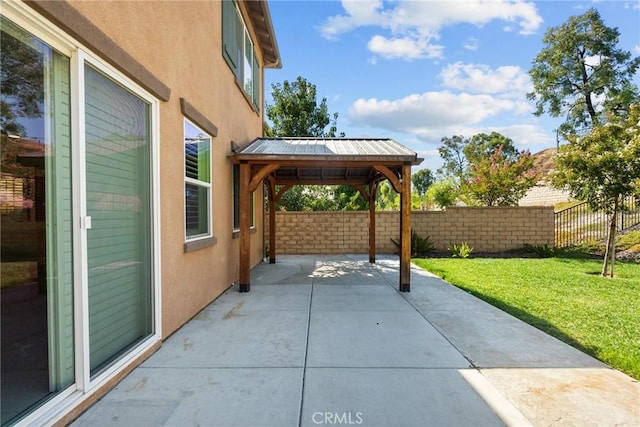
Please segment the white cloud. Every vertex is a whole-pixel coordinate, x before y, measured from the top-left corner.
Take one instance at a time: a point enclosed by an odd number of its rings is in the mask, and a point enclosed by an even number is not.
[[[369,42],[369,49],[378,48],[374,52],[383,54],[385,58],[399,58],[404,54],[408,59],[423,58],[439,58],[442,53],[442,47],[432,42],[439,39],[440,31],[443,27],[464,23],[482,26],[494,20],[500,20],[518,28],[520,33],[526,35],[536,32],[543,22],[533,2],[522,0],[465,0],[431,1],[400,0],[396,2],[384,3],[380,0],[371,1],[351,0],[342,0],[345,14],[329,17],[320,28],[321,35],[329,39],[334,39],[342,34],[364,26],[378,27],[388,33],[375,35]]]
[[[408,60],[424,58],[442,58],[443,46],[429,44],[427,40],[420,40],[407,37],[401,38],[395,38],[389,39],[379,35],[375,35],[368,43],[367,46],[369,50],[385,59],[394,59],[398,58]]]
[[[640,44],[638,44],[634,46],[633,51],[635,54],[640,55]]]
[[[444,68],[440,75],[446,88],[468,91],[473,93],[498,94],[508,97],[518,97],[522,98],[533,89],[530,77],[527,72],[516,66],[503,66],[493,69],[487,65],[477,64],[465,64],[461,62],[448,65]]]
[[[463,45],[464,48],[468,50],[475,51],[479,48],[479,41],[478,39],[474,37],[470,37]]]
[[[386,129],[398,132],[413,133],[419,135],[426,130],[447,128],[456,125],[468,125],[478,123],[487,118],[505,111],[512,111],[519,107],[516,102],[487,95],[475,95],[466,93],[454,94],[448,91],[441,92],[428,92],[421,94],[415,94],[396,100],[358,99],[351,106],[348,112],[348,116],[353,122],[364,125]]]

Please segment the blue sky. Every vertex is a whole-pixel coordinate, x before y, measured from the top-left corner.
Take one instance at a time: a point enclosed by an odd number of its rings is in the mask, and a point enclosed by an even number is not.
[[[560,121],[547,116],[535,117],[532,113],[534,104],[526,99],[526,93],[532,89],[528,71],[535,56],[542,46],[542,39],[547,28],[562,24],[571,16],[582,14],[590,7],[597,8],[607,26],[618,28],[621,34],[618,47],[640,56],[640,1],[624,1],[424,0],[419,1],[337,0],[315,0],[299,1],[269,0],[269,6],[283,64],[282,69],[265,71],[265,93],[267,105],[271,103],[272,84],[303,77],[316,86],[318,99],[326,98],[330,112],[339,114],[338,129],[350,137],[377,137],[392,138],[416,151],[425,160],[421,166],[436,170],[441,163],[437,150],[442,137],[457,135],[471,136],[477,133],[497,131],[511,138],[519,148],[536,152],[556,145],[556,129]]]

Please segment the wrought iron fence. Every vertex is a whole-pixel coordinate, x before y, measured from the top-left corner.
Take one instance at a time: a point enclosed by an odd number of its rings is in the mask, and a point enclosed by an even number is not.
[[[609,216],[602,212],[595,212],[590,209],[585,201],[569,208],[561,210],[555,213],[555,243],[557,247],[564,247],[581,244],[589,241],[605,239],[607,237]],[[617,231],[623,231],[640,224],[640,197],[630,196],[623,199],[620,211],[617,218]]]

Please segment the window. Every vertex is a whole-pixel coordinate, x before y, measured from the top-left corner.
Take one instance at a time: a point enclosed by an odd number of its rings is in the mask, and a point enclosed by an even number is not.
[[[251,39],[247,28],[234,1],[230,0],[225,0],[222,2],[223,12],[223,56],[234,73],[236,80],[252,103],[256,109],[259,109],[260,101],[260,71],[253,43]]]
[[[211,208],[210,196],[211,192],[210,153],[210,146],[211,138],[196,126],[185,119],[184,124],[185,170],[185,227],[187,240],[202,238],[211,236],[211,216],[210,212]]]
[[[240,202],[239,192],[240,186],[240,165],[234,163],[233,168],[233,199],[232,203],[233,211],[233,227],[234,231],[238,231],[240,227],[240,208],[239,210]],[[255,225],[254,198],[254,193],[251,193],[250,203],[251,209],[250,215],[251,227],[253,228]]]

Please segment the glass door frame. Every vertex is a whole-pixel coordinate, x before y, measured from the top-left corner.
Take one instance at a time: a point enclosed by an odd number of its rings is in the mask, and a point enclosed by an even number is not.
[[[71,150],[73,238],[73,274],[75,383],[61,391],[19,421],[16,425],[25,425],[45,423],[54,423],[91,396],[102,386],[112,381],[139,356],[159,343],[162,337],[161,322],[160,226],[160,110],[159,100],[104,61],[97,55],[21,2],[13,0],[2,0],[2,15],[70,59],[71,121]],[[152,299],[151,308],[152,333],[93,378],[90,374],[89,345],[87,234],[85,143],[84,64],[89,64],[148,103],[150,107],[151,216]]]

